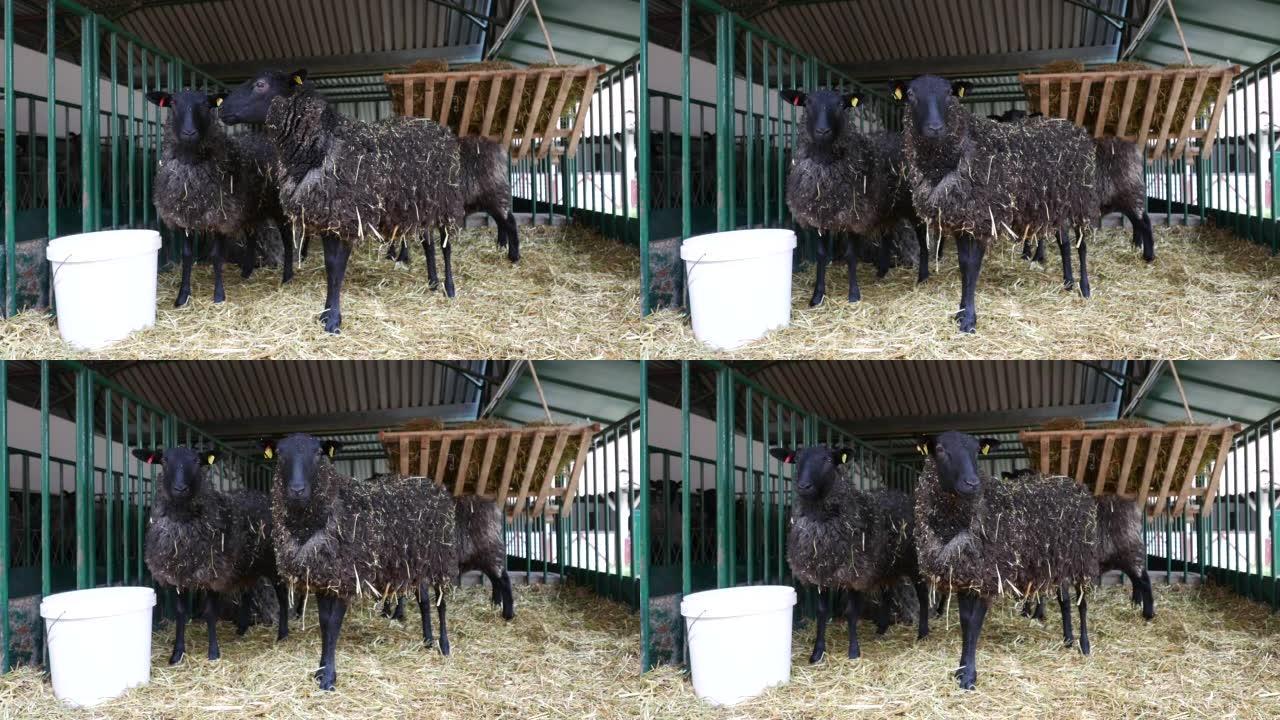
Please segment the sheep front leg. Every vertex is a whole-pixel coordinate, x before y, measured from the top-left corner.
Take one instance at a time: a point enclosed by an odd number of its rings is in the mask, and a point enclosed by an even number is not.
[[[976,287],[985,250],[984,242],[978,239],[970,233],[961,233],[957,239],[957,248],[958,260],[962,275],[962,295],[959,312],[955,316],[962,333],[976,333],[977,316],[976,309]]]
[[[431,597],[429,585],[425,582],[420,584],[417,595],[422,625],[423,639],[425,648],[430,648],[435,645],[432,631],[430,610],[431,606]]]
[[[517,263],[520,259],[520,243],[517,222],[513,212],[507,211],[505,218],[508,258],[511,263]]]
[[[250,278],[253,272],[256,259],[258,242],[257,228],[245,232],[245,239],[244,250],[240,259],[241,279],[246,279]]]
[[[1150,620],[1155,616],[1154,603],[1150,578],[1146,570],[1139,571],[1135,568],[1124,568],[1123,571],[1131,580],[1133,587],[1131,599],[1132,604],[1136,605],[1141,604],[1143,619]]]
[[[213,303],[219,304],[225,301],[225,291],[223,283],[223,273],[225,242],[224,236],[217,234],[213,234],[211,242],[211,257],[214,274],[214,290]]]
[[[923,639],[929,635],[929,622],[928,591],[927,587],[923,582],[917,581],[914,584],[918,605],[918,632],[917,639]]]
[[[219,613],[219,594],[212,590],[205,590],[204,615],[208,632],[208,660],[216,660],[220,658],[220,651],[217,639],[216,626]]]
[[[1064,585],[1059,588],[1059,602],[1062,619],[1064,643],[1065,647],[1071,647],[1074,643],[1070,608],[1071,606],[1070,592],[1067,586]]]
[[[890,269],[892,258],[892,249],[889,235],[891,234],[887,232],[881,234],[877,257],[877,278],[882,279],[887,276]]]
[[[456,297],[451,261],[453,242],[448,236],[447,230],[443,226],[440,230],[444,271],[444,284],[447,297],[452,299]]]
[[[928,245],[928,234],[927,227],[922,223],[916,223],[914,227],[919,246],[918,271],[917,283],[922,283],[926,282],[930,276],[929,265],[930,257],[930,253]],[[941,236],[938,243],[941,244]]]
[[[290,282],[294,275],[294,248],[291,230],[287,222],[282,219],[278,221],[277,228],[281,238],[283,251],[282,284],[286,284]]]
[[[438,594],[438,602],[437,606],[439,625],[439,650],[442,655],[447,656],[450,654],[450,645],[447,634],[445,589],[443,585],[435,587]]]
[[[816,625],[815,644],[809,660],[810,664],[816,664],[821,660],[825,653],[826,629],[830,610],[831,590],[823,591],[820,588],[817,592]]]
[[[856,659],[860,657],[860,648],[857,633],[857,624],[861,615],[863,599],[862,593],[855,590],[850,590],[846,607],[846,617],[849,629],[848,659]]]
[[[321,316],[326,332],[333,334],[339,334],[342,319],[340,295],[352,247],[336,234],[326,233],[324,237],[324,246],[327,292],[325,309]]]
[[[506,568],[495,569],[491,568],[484,572],[490,580],[493,588],[491,600],[495,605],[502,604],[502,617],[506,620],[514,619],[514,606],[510,579]]]
[[[881,588],[880,600],[877,609],[876,621],[877,635],[884,635],[892,625],[891,600],[891,592],[888,586]]]
[[[1076,230],[1078,245],[1078,254],[1080,266],[1080,280],[1079,287],[1082,297],[1087,298],[1091,297],[1091,291],[1087,267],[1087,241],[1083,227],[1078,227]]]
[[[250,604],[252,600],[250,589],[246,589],[241,592],[237,608],[236,632],[237,636],[243,636],[249,629],[251,622],[251,611]]]
[[[182,276],[180,288],[173,307],[182,307],[188,303],[191,293],[191,278],[194,259],[194,240],[189,233],[184,233],[184,237],[182,253]]]
[[[424,238],[421,243],[423,248],[427,268],[428,280],[428,286],[430,290],[434,291],[439,288],[440,283],[438,273],[434,243],[434,239],[429,231],[424,234]]]
[[[185,633],[188,616],[187,598],[183,596],[180,591],[175,591],[175,641],[169,664],[174,665],[180,662],[185,653]]]
[[[959,597],[959,616],[962,635],[962,651],[959,668],[955,672],[959,685],[962,689],[971,690],[976,686],[976,650],[982,626],[988,607],[986,599],[970,591],[965,591]]]
[[[1063,282],[1063,289],[1068,291],[1074,289],[1075,283],[1072,267],[1070,235],[1067,227],[1064,224],[1057,232],[1062,262]]]
[[[846,260],[849,279],[849,286],[847,300],[851,303],[859,302],[861,298],[857,277],[857,267],[861,245],[864,240],[860,235],[850,235],[846,245]]]
[[[286,639],[289,633],[289,615],[288,590],[285,584],[282,582],[275,585],[275,590],[278,606],[278,629],[277,640],[280,641]]]
[[[822,303],[825,296],[826,286],[826,273],[829,260],[829,254],[827,246],[828,238],[819,233],[816,245],[816,277],[814,290],[809,307],[817,307]]]
[[[1076,591],[1080,599],[1078,604],[1079,622],[1079,648],[1082,655],[1089,655],[1091,650],[1087,627],[1087,596],[1084,585],[1077,585]]]
[[[321,690],[333,690],[336,682],[336,645],[346,608],[346,600],[326,593],[318,598],[318,606],[322,647],[320,666],[315,672],[315,677]]]

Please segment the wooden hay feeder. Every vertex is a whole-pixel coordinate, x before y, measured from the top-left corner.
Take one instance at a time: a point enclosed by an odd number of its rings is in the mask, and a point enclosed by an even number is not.
[[[576,153],[599,75],[607,69],[603,65],[581,66],[532,67],[524,69],[466,70],[450,72],[385,74],[384,83],[402,93],[403,101],[398,109],[404,116],[429,118],[449,127],[460,136],[477,135],[501,142],[513,159],[525,158],[536,143],[538,159]],[[565,118],[569,127],[561,127]]]
[[[1041,473],[1068,476],[1090,489],[1095,496],[1112,495],[1135,500],[1149,516],[1209,514],[1234,436],[1243,428],[1238,424],[1200,425],[1187,424],[1153,427],[1036,431],[1021,431],[1018,438]],[[1210,458],[1214,461],[1209,478],[1201,479],[1202,471]]]
[[[525,514],[535,517],[567,516],[570,511],[593,437],[601,428],[596,424],[578,426],[554,425],[515,427],[487,427],[447,430],[404,430],[379,432],[379,439],[389,455],[391,469],[403,475],[430,477],[457,496],[474,495],[497,502],[510,520]]]

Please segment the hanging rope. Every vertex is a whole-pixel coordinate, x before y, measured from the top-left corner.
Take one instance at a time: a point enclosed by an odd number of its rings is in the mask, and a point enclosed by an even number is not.
[[[1177,389],[1179,393],[1188,421],[1194,425],[1195,421],[1186,396],[1184,388],[1177,373],[1175,361],[1169,359],[1168,364]]]
[[[553,419],[546,401],[544,393],[536,372],[533,361],[527,359],[526,363],[538,394],[543,409],[547,419],[548,423],[554,423]]]
[[[1175,10],[1173,0],[1167,0],[1168,10],[1180,40],[1185,57],[1187,65],[1193,65],[1192,58],[1181,26]],[[535,11],[536,9],[536,1],[535,3]]]
[[[552,63],[558,65],[558,60],[551,42],[548,31],[541,15],[537,0],[529,0],[534,12],[538,23],[545,40],[550,58]]]

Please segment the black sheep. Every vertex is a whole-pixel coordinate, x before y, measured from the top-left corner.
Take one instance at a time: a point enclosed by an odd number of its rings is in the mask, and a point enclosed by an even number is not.
[[[315,675],[321,689],[332,690],[336,679],[335,653],[338,636],[349,599],[365,593],[378,597],[417,591],[425,645],[433,645],[429,609],[432,604],[430,586],[435,586],[440,627],[440,653],[449,655],[444,588],[457,574],[454,502],[445,490],[429,479],[387,475],[372,481],[356,481],[339,473],[331,463],[338,444],[319,441],[310,435],[294,434],[278,442],[263,441],[264,458],[278,460],[272,488],[272,510],[276,555],[282,577],[317,595],[322,641],[321,663]]]
[[[843,468],[852,454],[848,449],[816,446],[796,450],[773,448],[771,456],[795,467],[793,502],[787,544],[788,563],[795,578],[818,589],[817,631],[810,663],[817,663],[825,653],[825,635],[833,590],[847,590],[846,616],[849,624],[848,658],[860,657],[856,626],[862,610],[864,592],[879,590],[881,594],[880,611],[877,618],[877,634],[883,634],[890,626],[888,592],[901,578],[913,582],[921,610],[918,614],[918,639],[928,635],[927,590],[919,575],[913,535],[912,500],[904,493],[890,489],[858,490]]]
[[[459,141],[449,129],[427,119],[396,117],[370,124],[346,117],[306,83],[306,70],[289,73],[266,71],[236,87],[223,103],[222,116],[227,123],[264,123],[279,153],[278,174],[280,203],[286,215],[306,232],[322,236],[328,289],[322,320],[327,332],[338,333],[341,323],[341,289],[353,244],[370,234],[388,243],[401,236],[430,238],[430,233],[439,228],[443,248],[446,294],[454,297],[450,233],[459,228],[464,219]]]
[[[975,332],[977,320],[975,304],[976,285],[987,243],[1005,234],[1021,239],[1056,230],[1065,256],[1070,250],[1070,231],[1075,229],[1081,264],[1080,294],[1089,297],[1085,235],[1098,211],[1096,158],[1092,140],[1083,130],[1064,120],[1041,120],[1019,123],[999,123],[975,116],[959,103],[969,84],[952,84],[937,76],[922,76],[908,83],[895,83],[894,96],[908,105],[904,118],[904,147],[915,210],[930,229],[956,237],[962,280],[962,298],[956,318],[962,332]]]
[[[994,480],[980,472],[977,458],[999,444],[995,439],[978,439],[964,433],[948,432],[920,439],[920,448],[927,458],[915,492],[915,536],[921,574],[940,591],[958,594],[962,642],[961,662],[955,674],[962,688],[972,689],[976,682],[976,645],[988,607],[994,597],[1004,594],[1025,598],[1051,590],[1059,591],[1064,623],[1064,642],[1071,644],[1070,599],[1065,590],[1076,587],[1080,627],[1080,651],[1089,654],[1085,589],[1098,573],[1100,548],[1096,505],[1092,497],[1071,478],[1033,475],[1016,480]]]
[[[145,540],[145,562],[154,579],[162,585],[174,587],[178,594],[175,645],[169,664],[179,663],[185,652],[188,595],[184,591],[204,590],[204,613],[209,635],[208,657],[212,660],[221,657],[215,629],[219,613],[218,593],[246,592],[261,577],[274,583],[279,605],[278,640],[288,636],[286,588],[278,576],[272,541],[272,522],[269,499],[264,492],[241,490],[222,493],[210,484],[206,469],[219,459],[215,451],[198,452],[182,446],[165,450],[135,449],[132,454],[145,463],[162,465]],[[240,635],[248,629],[247,616],[242,614],[237,630]]]
[[[849,111],[861,102],[861,93],[842,94],[824,89],[808,93],[791,89],[781,91],[781,99],[805,110],[798,128],[795,153],[787,180],[787,203],[798,226],[816,229],[819,234],[817,276],[811,307],[821,303],[825,294],[825,277],[829,256],[827,244],[831,232],[852,234],[845,253],[849,271],[849,302],[860,300],[856,269],[862,235],[881,235],[877,276],[884,277],[889,269],[890,245],[885,237],[903,218],[915,225],[919,243],[918,282],[928,280],[928,249],[924,229],[914,212],[904,166],[902,134],[887,132],[861,134],[849,123]]]
[[[174,307],[187,304],[194,256],[192,232],[208,232],[212,238],[210,251],[214,272],[214,303],[224,302],[223,267],[227,238],[245,236],[247,248],[241,274],[247,278],[252,271],[257,230],[270,220],[275,221],[285,238],[289,232],[274,180],[275,150],[258,132],[229,137],[212,112],[224,102],[225,93],[211,95],[201,91],[185,90],[173,94],[163,91],[148,92],[147,99],[158,107],[171,109],[164,123],[164,140],[154,181],[153,201],[160,219],[170,228],[185,233],[181,286]],[[282,281],[288,283],[293,277],[292,245],[286,239]]]

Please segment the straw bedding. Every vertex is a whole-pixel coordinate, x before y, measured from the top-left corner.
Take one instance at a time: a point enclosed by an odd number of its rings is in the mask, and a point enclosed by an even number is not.
[[[1268,608],[1215,588],[1157,587],[1161,618],[1144,624],[1122,588],[1110,587],[1095,593],[1089,617],[1095,652],[1086,658],[1062,646],[1058,622],[1034,623],[1016,615],[1015,603],[996,604],[987,618],[982,639],[983,681],[974,692],[959,691],[952,677],[959,640],[955,603],[926,640],[894,632],[865,641],[875,649],[856,662],[832,657],[810,668],[805,659],[813,638],[812,622],[794,633],[792,683],[730,709],[711,709],[699,703],[681,669],[669,666],[638,676],[639,629],[635,613],[576,588],[516,587],[517,600],[527,610],[516,623],[502,623],[480,587],[457,591],[449,601],[451,632],[461,640],[449,659],[422,651],[417,623],[392,623],[378,616],[374,603],[354,605],[348,612],[338,653],[344,680],[333,694],[318,691],[311,677],[318,640],[314,610],[308,610],[304,628],[279,645],[270,629],[257,627],[223,645],[223,659],[213,664],[196,657],[170,669],[163,660],[164,628],[157,631],[151,684],[87,713],[58,705],[45,678],[29,667],[0,677],[0,718],[39,720],[108,717],[118,720],[269,717],[284,720],[319,717],[548,718],[805,718],[851,716],[870,718],[1106,718],[1131,717],[1264,719],[1280,716],[1280,696],[1273,680],[1280,672],[1280,621]],[[843,642],[846,630],[841,622],[828,629],[831,643]],[[191,642],[202,642],[204,630],[199,622],[188,629]]]

